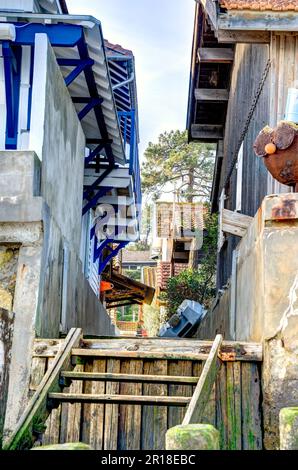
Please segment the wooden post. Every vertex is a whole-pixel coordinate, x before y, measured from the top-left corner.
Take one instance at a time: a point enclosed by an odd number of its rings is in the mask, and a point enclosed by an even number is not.
[[[279,417],[280,437],[280,450],[298,450],[298,407],[290,407],[281,409]]]
[[[182,425],[176,426],[168,430],[166,434],[166,450],[219,450],[219,433],[211,424],[191,424],[189,425]]]

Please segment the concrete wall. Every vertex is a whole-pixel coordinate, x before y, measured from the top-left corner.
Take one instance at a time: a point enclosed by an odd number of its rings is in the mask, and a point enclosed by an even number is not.
[[[113,335],[115,331],[106,312],[84,277],[80,258],[80,247],[85,138],[70,96],[68,92],[51,47],[45,35],[37,35],[36,39],[32,102],[32,118],[29,142],[33,151],[20,151],[0,152],[0,306],[12,308],[15,315],[7,406],[5,421],[4,437],[8,436],[14,428],[27,403],[30,374],[32,344],[36,336],[59,337],[59,332],[67,333],[71,327],[81,327],[85,335]]]
[[[0,449],[2,442],[2,437],[4,422],[5,411],[6,407],[8,386],[9,382],[9,375],[11,355],[11,351],[13,332],[13,319],[14,315],[9,311],[0,307]]]
[[[262,342],[264,347],[264,355],[262,379],[263,385],[264,442],[266,449],[275,449],[279,447],[278,415],[281,408],[297,405],[298,399],[297,379],[298,375],[298,193],[283,194],[267,196],[237,248],[237,260],[233,300],[231,288],[224,293],[214,311],[208,314],[198,332],[200,338],[214,338],[216,332],[223,332],[225,339],[229,339],[227,324],[231,319],[231,306],[235,306],[235,318],[232,318],[235,324],[236,340]]]

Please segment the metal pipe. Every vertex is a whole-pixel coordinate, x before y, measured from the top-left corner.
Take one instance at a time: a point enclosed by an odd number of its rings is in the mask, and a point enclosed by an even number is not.
[[[132,73],[128,79],[124,81],[113,86],[112,89],[113,91],[119,88],[128,84],[133,81],[135,77],[134,73]]]

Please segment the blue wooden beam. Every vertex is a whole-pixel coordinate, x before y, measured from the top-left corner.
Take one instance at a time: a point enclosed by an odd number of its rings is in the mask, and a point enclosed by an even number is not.
[[[89,211],[87,210],[89,210],[95,206],[97,202],[100,197],[104,196],[107,192],[113,189],[112,187],[103,187],[99,189],[99,190],[92,198],[83,208],[82,215],[83,215]]]
[[[117,255],[120,250],[126,246],[129,242],[125,241],[121,241],[123,242],[119,242],[117,247],[113,249],[110,253],[104,260],[99,262],[98,274],[100,275],[104,270],[107,265],[111,259]]]
[[[83,37],[83,27],[78,25],[62,24],[63,23],[55,24],[29,23],[15,23],[16,29],[16,38],[14,43],[18,45],[27,45],[34,46],[35,42],[35,35],[39,33],[47,34],[50,42],[53,47],[74,47]]]
[[[91,98],[84,108],[78,113],[78,117],[80,121],[93,109],[97,106],[101,104],[103,101],[103,99],[101,98]]]
[[[5,145],[6,149],[17,149],[18,122],[19,98],[20,90],[20,77],[21,55],[21,48],[19,47],[12,49],[11,44],[7,41],[3,41],[2,44],[3,61],[4,65],[5,86],[6,108],[6,141]]]
[[[103,113],[101,106],[97,106],[94,110],[97,123],[100,133],[102,139],[108,142],[109,138],[108,132],[107,130]],[[100,98],[92,69],[87,67],[84,71],[86,81],[89,93],[92,98]],[[80,40],[77,45],[79,53],[81,60],[89,59],[87,44],[82,40]],[[108,159],[111,164],[115,163],[113,152],[110,144],[105,145],[105,151]]]
[[[72,70],[67,77],[64,78],[66,86],[68,86],[79,76],[81,72],[88,68],[93,67],[91,66],[95,63],[94,62],[91,58],[79,61],[78,65]]]

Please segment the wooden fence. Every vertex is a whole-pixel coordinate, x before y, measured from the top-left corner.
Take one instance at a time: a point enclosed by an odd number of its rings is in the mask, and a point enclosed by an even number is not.
[[[61,403],[58,408],[53,410],[47,421],[47,429],[43,440],[44,444],[82,441],[90,445],[95,449],[102,450],[153,450],[164,449],[165,445],[164,440],[167,429],[182,423],[187,408],[179,406],[162,406],[76,403],[75,404]],[[205,408],[201,422],[213,424],[220,432],[220,449],[262,449],[262,441],[259,362],[240,360],[222,362],[209,400]],[[205,361],[194,360],[150,359],[144,358],[136,359],[121,357],[87,357],[79,359],[75,371],[100,372],[188,377],[199,377]],[[197,383],[177,385],[162,383],[133,383],[101,381],[74,381],[66,391],[76,393],[170,396],[191,397]],[[32,365],[31,392],[35,390],[54,358],[55,349],[59,348],[59,342],[55,347],[47,349],[46,353],[41,351],[40,356],[35,355]]]

